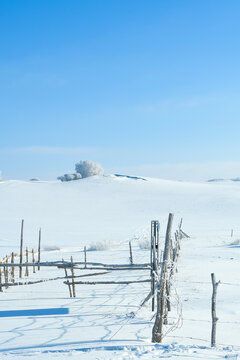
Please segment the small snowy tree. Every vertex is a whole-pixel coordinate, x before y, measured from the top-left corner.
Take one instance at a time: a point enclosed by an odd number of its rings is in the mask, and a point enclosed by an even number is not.
[[[96,175],[103,175],[104,170],[103,169],[101,165],[97,163],[92,161],[86,160],[85,161],[81,160],[80,162],[76,163],[75,168],[77,173],[79,173],[83,176],[81,177],[84,178]]]
[[[62,176],[60,176],[56,179],[63,181],[61,182],[68,181],[77,180],[82,178],[81,174],[77,173],[73,173],[75,174],[65,174]]]
[[[64,174],[64,176],[66,180],[67,181],[71,181],[75,179],[73,174]]]
[[[63,181],[61,182],[66,181],[64,176],[59,176],[58,175],[57,180]]]

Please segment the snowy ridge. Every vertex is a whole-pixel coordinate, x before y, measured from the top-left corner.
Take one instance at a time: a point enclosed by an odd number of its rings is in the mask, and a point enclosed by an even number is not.
[[[229,179],[217,178],[213,179],[209,179],[208,182],[225,182],[223,181],[227,182],[225,181],[239,182],[240,180],[240,178],[238,177],[236,178]]]

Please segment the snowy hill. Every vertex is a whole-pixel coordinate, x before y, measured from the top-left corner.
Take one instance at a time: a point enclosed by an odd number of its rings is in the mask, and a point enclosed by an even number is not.
[[[25,218],[26,228],[26,240],[31,242],[39,227],[42,227],[46,244],[61,246],[65,244],[67,236],[69,246],[81,246],[89,244],[91,241],[109,239],[120,241],[126,240],[136,231],[147,226],[152,219],[158,219],[162,222],[166,220],[168,213],[173,212],[178,218],[183,217],[186,228],[190,231],[203,228],[230,229],[235,227],[239,218],[239,210],[240,188],[239,184],[215,184],[180,182],[152,179],[145,181],[113,176],[94,177],[72,182],[63,183],[59,182],[40,182],[8,181],[0,183],[0,199],[1,203],[0,224],[1,233],[0,238],[6,238],[13,244],[19,236],[20,221]]]
[[[149,251],[141,248],[141,243],[149,239],[150,221],[157,218],[161,223],[160,237],[164,237],[168,212],[174,212],[176,225],[182,216],[185,231],[191,235],[191,240],[183,240],[179,272],[176,279],[176,287],[183,305],[183,326],[164,340],[164,344],[180,343],[184,354],[196,351],[195,358],[214,358],[215,353],[207,347],[197,351],[197,345],[209,346],[210,316],[210,298],[211,294],[210,273],[215,272],[218,279],[237,285],[222,288],[219,292],[219,300],[218,314],[221,320],[229,323],[222,326],[219,320],[218,343],[226,345],[216,356],[236,353],[240,328],[237,322],[240,307],[239,292],[240,277],[239,272],[240,248],[229,245],[240,237],[239,217],[240,213],[240,186],[239,182],[195,183],[171,181],[147,178],[143,180],[133,177],[109,175],[84,179],[70,182],[42,182],[6,181],[0,182],[0,257],[11,251],[18,251],[21,219],[25,219],[24,244],[36,248],[39,227],[41,226],[43,246],[61,250],[43,252],[43,260],[67,258],[73,255],[75,259],[83,259],[83,247],[105,250],[87,252],[91,260],[111,262],[128,261],[128,241],[132,240],[134,257],[140,261],[148,261]],[[10,356],[18,351],[19,356],[26,354],[35,358],[43,359],[43,351],[47,352],[45,357],[56,356],[55,351],[65,351],[68,355],[82,349],[84,358],[117,358],[145,358],[174,355],[180,351],[180,345],[161,347],[151,346],[152,313],[147,309],[142,309],[137,318],[131,319],[125,316],[139,306],[144,294],[148,293],[148,285],[134,286],[129,290],[124,286],[87,288],[83,286],[84,291],[79,290],[76,300],[67,298],[67,290],[61,281],[57,286],[49,283],[5,290],[0,297],[1,309],[48,307],[57,305],[70,308],[72,316],[38,319],[4,319],[3,325],[6,330],[5,339],[0,342],[0,351]],[[34,277],[49,276],[49,269],[44,269]],[[21,335],[17,337],[14,329],[19,327]],[[112,346],[114,353],[104,351]],[[87,348],[93,349],[88,353],[84,353]],[[234,344],[234,349],[225,347]],[[50,347],[54,347],[53,352],[49,351]],[[117,292],[118,296],[112,296]]]

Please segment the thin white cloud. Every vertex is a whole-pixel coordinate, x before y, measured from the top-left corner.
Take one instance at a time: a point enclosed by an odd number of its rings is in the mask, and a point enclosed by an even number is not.
[[[187,97],[169,98],[162,99],[158,101],[151,103],[144,104],[134,106],[129,108],[130,110],[139,112],[148,113],[158,113],[162,111],[166,111],[174,109],[180,109],[197,108],[204,105],[209,104],[216,104],[223,103],[227,100],[228,102],[231,101],[231,104],[238,104],[239,100],[239,92],[229,92],[225,93],[221,92],[218,93],[214,92],[206,94],[196,94],[192,96]]]
[[[85,154],[91,152],[95,152],[98,150],[94,148],[82,147],[60,147],[40,146],[30,146],[28,147],[22,147],[8,148],[4,148],[0,149],[1,154],[2,153],[12,153],[33,154],[37,154],[46,155],[51,154],[55,155],[68,154],[76,154],[83,153]]]

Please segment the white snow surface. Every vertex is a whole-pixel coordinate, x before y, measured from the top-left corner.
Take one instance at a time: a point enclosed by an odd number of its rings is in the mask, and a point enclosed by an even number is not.
[[[164,326],[166,335],[162,344],[151,344],[152,329],[154,320],[150,302],[140,308],[141,301],[149,294],[150,283],[123,285],[76,285],[77,298],[70,298],[67,287],[61,279],[33,285],[10,287],[0,292],[0,311],[54,308],[69,308],[69,314],[59,315],[8,317],[1,317],[0,358],[63,359],[71,357],[85,359],[153,359],[157,358],[184,359],[237,359],[240,355],[239,337],[240,329],[240,182],[206,183],[180,182],[146,178],[146,180],[109,175],[88,178],[73,182],[42,182],[6,181],[0,182],[0,258],[13,251],[19,253],[21,219],[24,219],[24,245],[36,249],[38,241],[38,229],[42,227],[42,261],[69,260],[71,255],[77,261],[84,261],[83,247],[87,247],[87,260],[114,264],[129,263],[128,241],[132,242],[134,263],[145,263],[149,261],[150,221],[156,219],[160,221],[160,240],[163,247],[168,213],[174,212],[174,230],[183,217],[183,230],[190,235],[190,239],[182,239],[181,252],[172,290],[172,310],[169,314],[169,325]],[[210,348],[211,322],[211,302],[212,288],[210,275],[213,271],[220,282],[217,297],[217,348]],[[116,271],[102,276],[80,279],[85,281],[140,279],[150,278],[148,271]],[[43,268],[25,280],[48,279],[64,275],[63,269]],[[171,329],[177,320],[181,320],[177,329]]]

